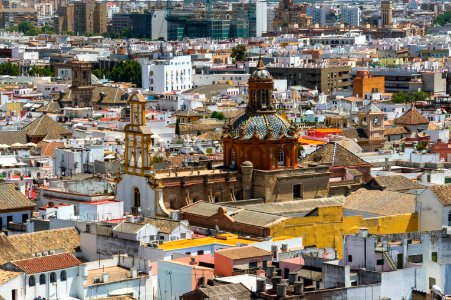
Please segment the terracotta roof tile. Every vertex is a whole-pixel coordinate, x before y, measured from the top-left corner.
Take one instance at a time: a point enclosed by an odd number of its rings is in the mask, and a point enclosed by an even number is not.
[[[344,208],[346,209],[380,215],[389,215],[413,213],[415,212],[416,200],[416,195],[392,191],[368,190],[363,188],[352,193],[345,199]]]
[[[8,282],[23,273],[21,272],[8,270],[0,269],[0,285],[1,285]]]
[[[435,194],[439,201],[445,206],[450,206],[451,204],[451,184],[447,184],[443,185],[435,185],[430,187],[431,191]]]
[[[394,175],[392,176],[379,176],[373,177],[372,181],[374,180],[375,183],[381,187],[383,187],[387,190],[395,191],[399,191],[417,189],[422,189],[426,188],[426,187],[411,180],[401,175]]]
[[[397,119],[395,120],[395,124],[402,125],[416,125],[427,124],[430,122],[414,107],[412,107],[408,110],[402,115]]]
[[[252,246],[245,246],[241,247],[235,247],[226,249],[222,249],[215,252],[215,255],[218,254],[222,255],[230,259],[235,260],[252,258],[266,256],[272,256],[272,252],[265,250]]]
[[[394,135],[405,134],[409,133],[404,127],[400,126],[398,127],[393,127],[385,128],[384,133],[384,135]]]
[[[75,267],[81,264],[79,260],[71,254],[67,253],[61,253],[63,254],[58,254],[39,257],[15,261],[13,263],[22,270],[28,274],[40,273],[45,272]]]
[[[44,113],[42,116],[36,119],[29,124],[25,127],[23,129],[30,138],[35,136],[40,137],[44,137],[49,135],[54,136],[62,136],[64,137],[72,135],[70,131],[54,120]]]
[[[42,148],[41,149],[41,155],[43,156],[54,157],[55,149],[58,148],[63,148],[64,146],[64,142],[53,142],[43,141],[38,144],[38,147]]]
[[[368,163],[359,157],[340,145],[336,143],[329,143],[322,146],[318,149],[300,161],[301,164],[311,162],[322,164],[329,164],[333,166],[349,166],[364,165],[368,165]]]
[[[0,132],[0,143],[3,144],[11,145],[15,143],[25,144],[27,143],[27,139],[26,132],[22,131],[2,131],[4,132]]]
[[[9,183],[0,183],[0,212],[4,210],[13,210],[11,209],[18,210],[18,209],[25,210],[29,210],[34,209],[36,204],[30,200],[18,190],[16,188],[15,184]]]

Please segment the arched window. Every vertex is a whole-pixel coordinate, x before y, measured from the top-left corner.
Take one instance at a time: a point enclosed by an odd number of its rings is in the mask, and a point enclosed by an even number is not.
[[[35,278],[32,274],[29,278],[29,286],[32,287],[30,286],[35,286],[36,281],[35,283]]]
[[[231,152],[231,161],[230,166],[231,168],[235,168],[236,164],[236,153],[234,149],[232,149]]]
[[[141,206],[140,199],[140,192],[138,188],[136,187],[135,187],[133,192],[134,206],[135,207],[139,207]]]
[[[66,281],[67,278],[66,271],[62,270],[64,271],[61,271],[60,276],[60,281]]]
[[[278,166],[284,166],[285,164],[285,157],[283,149],[280,149],[278,153],[277,160],[278,158]]]
[[[39,278],[39,282],[41,286],[42,285],[46,283],[46,279],[45,274],[41,274]]]
[[[50,281],[51,283],[55,283],[57,281],[56,277],[56,273],[55,272],[51,272],[53,273],[50,273]]]

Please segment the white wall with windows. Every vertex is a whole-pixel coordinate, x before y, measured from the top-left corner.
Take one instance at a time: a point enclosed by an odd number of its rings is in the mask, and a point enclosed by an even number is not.
[[[176,91],[184,91],[192,88],[192,69],[191,56],[186,55],[184,56],[177,56],[172,58],[156,60],[142,63],[142,87],[150,92],[161,93]]]

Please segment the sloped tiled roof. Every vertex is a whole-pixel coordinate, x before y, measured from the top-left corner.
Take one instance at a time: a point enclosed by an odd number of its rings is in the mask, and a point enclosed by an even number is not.
[[[126,94],[126,91],[120,88],[116,87],[100,86],[96,86],[93,90],[91,98],[91,103],[112,104],[120,105],[124,105],[128,102],[128,98]],[[102,100],[101,93],[103,94],[103,98]]]
[[[6,283],[20,275],[23,272],[9,270],[1,269],[0,270],[0,285],[2,285],[5,283]]]
[[[61,253],[63,254],[58,254],[39,257],[15,261],[13,263],[27,274],[30,274],[46,272],[74,267],[75,267],[81,264],[81,261],[69,253]]]
[[[72,133],[60,124],[45,114],[36,119],[25,127],[22,130],[26,132],[27,136],[32,137],[36,136],[39,137],[44,137],[49,135],[54,136],[70,136]]]
[[[422,189],[426,188],[426,187],[411,180],[401,175],[394,175],[392,176],[379,176],[373,177],[372,181],[373,181],[378,185],[385,188],[386,190],[397,191],[416,189]]]
[[[451,204],[451,184],[447,184],[443,185],[435,185],[430,187],[431,191],[435,194],[438,200],[445,206],[450,206]]]
[[[378,190],[369,190],[362,188],[350,194],[345,200],[344,207],[346,209],[380,215],[389,215],[413,213],[415,212],[416,200],[416,195],[386,190],[382,191]]]
[[[408,110],[402,115],[397,119],[395,120],[395,124],[400,125],[416,125],[427,124],[430,122],[414,107],[412,107]]]
[[[114,227],[113,232],[118,232],[122,233],[135,234],[141,230],[146,225],[142,224],[136,223],[123,222]]]
[[[368,140],[368,136],[366,134],[363,129],[359,128],[347,128],[345,129],[344,129],[341,135],[342,135],[350,139],[356,140],[359,141],[363,141]]]
[[[336,143],[329,143],[322,146],[318,149],[300,161],[301,164],[306,163],[313,162],[321,164],[329,164],[333,166],[347,166],[364,165],[368,165],[368,163],[345,148],[340,145]]]
[[[15,143],[26,144],[27,142],[27,137],[26,132],[22,131],[3,131],[1,132],[0,133],[0,144],[4,144],[11,145]]]
[[[64,142],[55,142],[41,141],[38,145],[38,147],[40,147],[42,156],[54,157],[54,153],[56,148],[63,148],[64,146]]]
[[[9,183],[0,183],[0,212],[7,210],[29,210],[34,208],[36,204],[28,199],[20,190],[17,190],[15,184]]]
[[[396,127],[391,127],[385,128],[384,133],[384,135],[396,135],[409,133],[404,127],[400,126]]]
[[[251,292],[241,283],[234,284],[228,284],[212,286],[202,287],[198,289],[205,295],[204,299],[219,300],[230,300],[228,299],[244,300],[251,299]]]
[[[378,107],[371,103],[369,103],[360,109],[359,112],[368,113],[378,113],[382,112]]]
[[[143,222],[154,226],[161,232],[164,233],[170,233],[174,230],[180,225],[180,221],[170,219],[158,218],[154,217],[156,218],[145,218]]]
[[[37,109],[38,112],[52,113],[56,113],[60,112],[61,108],[59,103],[55,101],[51,100],[53,101],[51,101],[45,105]]]
[[[272,252],[253,246],[244,246],[240,247],[235,247],[224,249],[219,250],[214,253],[219,254],[220,254],[230,259],[235,260],[251,258],[265,256],[272,256]]]

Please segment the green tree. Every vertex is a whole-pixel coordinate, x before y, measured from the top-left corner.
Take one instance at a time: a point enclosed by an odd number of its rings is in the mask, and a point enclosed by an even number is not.
[[[429,96],[429,94],[425,92],[421,91],[417,92],[396,92],[392,94],[392,102],[395,103],[407,103],[419,101],[424,101],[428,100]]]
[[[206,149],[206,154],[208,155],[212,155],[213,153],[213,149],[210,147]]]
[[[52,76],[54,75],[52,69],[51,71],[50,67],[43,67],[33,66],[28,73],[31,76],[43,77]]]
[[[141,81],[141,65],[136,61],[132,60],[123,61],[119,62],[115,65],[111,71],[110,75],[110,79],[117,82],[130,82],[135,83],[137,87],[141,87],[142,82]]]
[[[221,112],[214,111],[211,116],[211,118],[213,118],[223,121],[221,120],[225,120],[225,115]]]
[[[231,57],[236,61],[244,61],[246,57],[246,52],[247,50],[245,45],[243,44],[238,44],[236,47],[232,48],[232,52]]]
[[[418,151],[422,151],[427,149],[428,145],[428,142],[426,141],[420,141],[416,146],[416,150]]]
[[[17,28],[19,32],[21,32],[28,36],[34,36],[40,33],[40,31],[30,22],[27,21],[20,23]]]
[[[443,14],[436,17],[433,23],[434,25],[439,26],[445,26],[446,24],[451,22],[451,11],[448,11]]]
[[[180,121],[178,118],[176,121],[175,130],[175,134],[178,136],[180,136]]]
[[[21,74],[20,71],[19,67],[15,64],[13,64],[9,62],[5,62],[0,64],[0,75],[7,75],[14,76],[18,76]]]

